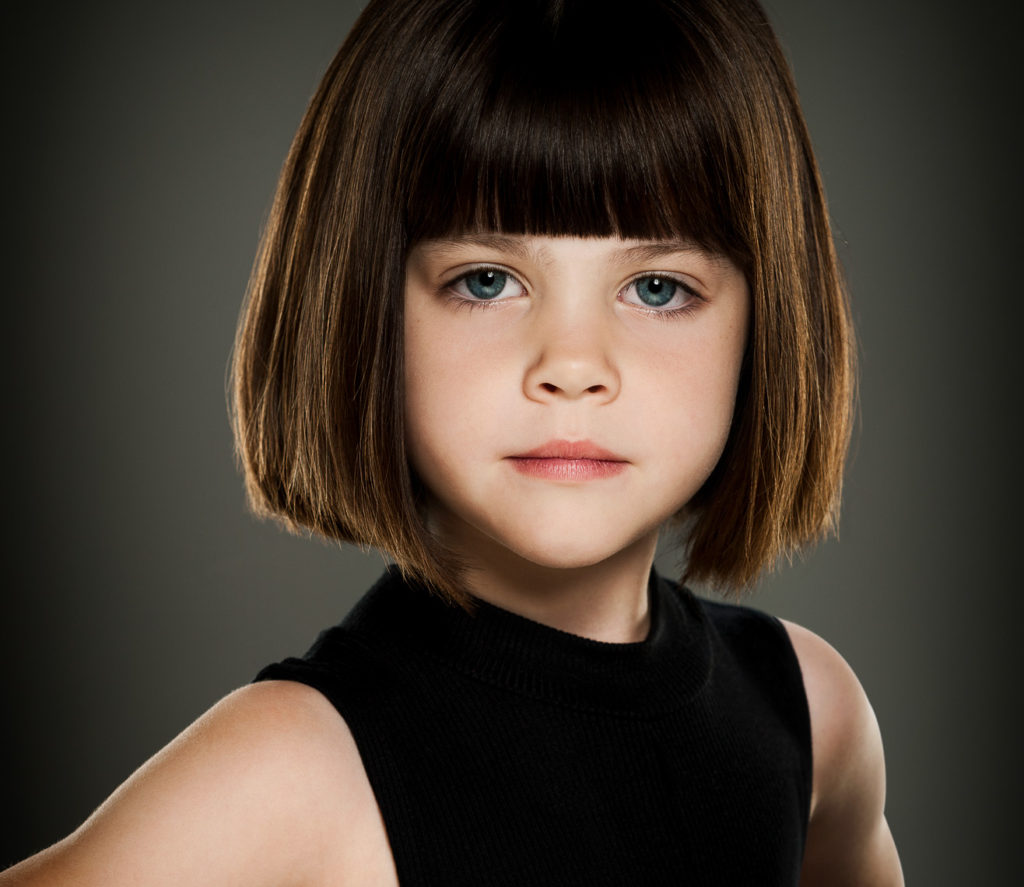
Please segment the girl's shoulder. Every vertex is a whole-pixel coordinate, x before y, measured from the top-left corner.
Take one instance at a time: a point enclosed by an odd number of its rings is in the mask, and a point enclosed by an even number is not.
[[[812,818],[823,790],[838,776],[836,765],[850,766],[855,764],[864,771],[861,775],[876,783],[882,758],[880,733],[874,713],[863,688],[851,667],[831,645],[815,633],[795,623],[780,620],[788,635],[799,663],[811,718],[815,771],[815,790],[812,799]]]
[[[801,884],[864,884],[895,885],[903,883],[898,858],[884,814],[885,792],[885,764],[879,725],[863,687],[850,666],[836,650],[818,635],[794,623],[783,621],[801,668],[811,721],[814,776],[807,846]],[[835,880],[837,871],[845,873],[841,882]]]
[[[141,767],[69,838],[0,876],[0,885],[71,884],[84,886],[141,883],[157,885],[246,883],[250,885],[335,883],[365,874],[372,883],[385,883],[390,857],[374,799],[353,739],[343,719],[319,692],[301,684],[285,681],[268,681],[243,687],[225,697]]]

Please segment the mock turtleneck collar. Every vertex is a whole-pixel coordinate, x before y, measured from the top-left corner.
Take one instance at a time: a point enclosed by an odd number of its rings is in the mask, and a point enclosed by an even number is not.
[[[384,644],[405,660],[422,654],[448,667],[497,687],[562,706],[621,715],[653,715],[679,708],[706,684],[710,668],[708,629],[701,609],[691,594],[660,577],[652,570],[648,586],[651,627],[645,640],[632,643],[607,643],[557,630],[478,599],[472,614],[444,601],[417,584],[404,581],[396,568],[391,567],[344,621],[346,628]]]

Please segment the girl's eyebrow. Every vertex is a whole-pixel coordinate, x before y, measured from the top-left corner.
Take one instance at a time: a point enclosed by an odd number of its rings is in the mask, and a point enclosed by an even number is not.
[[[527,258],[535,252],[521,236],[511,236],[498,233],[482,232],[427,240],[422,244],[429,252],[442,257],[467,246],[495,249],[520,258]],[[614,261],[626,263],[643,263],[655,261],[672,255],[689,254],[713,263],[721,261],[724,257],[701,246],[689,239],[677,238],[665,240],[653,240],[622,248],[614,254]],[[545,251],[541,249],[537,254],[542,257]]]
[[[520,258],[526,258],[531,251],[521,238],[495,233],[475,233],[446,238],[431,239],[424,242],[424,248],[438,255],[443,255],[454,252],[466,246],[472,246],[490,248],[511,254]]]
[[[693,255],[710,262],[715,263],[721,261],[723,257],[700,246],[693,241],[685,239],[674,239],[672,240],[659,240],[624,248],[617,253],[617,259],[624,262],[636,262],[643,263],[655,261],[664,257],[683,253]]]

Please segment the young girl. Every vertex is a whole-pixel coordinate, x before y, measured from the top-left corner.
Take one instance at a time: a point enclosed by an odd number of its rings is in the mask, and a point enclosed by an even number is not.
[[[878,729],[859,683],[839,656],[815,635],[745,608],[703,601],[651,570],[660,528],[685,539],[685,578],[740,590],[777,559],[832,528],[850,423],[853,345],[820,183],[788,70],[762,10],[751,0],[639,0],[625,5],[565,0],[374,0],[367,7],[316,92],[285,165],[235,350],[236,433],[253,505],[291,527],[378,548],[395,562],[340,626],[324,632],[306,656],[267,667],[253,684],[230,695],[139,770],[72,836],[0,876],[0,884],[149,885],[902,884],[899,863],[883,814],[884,768]]]

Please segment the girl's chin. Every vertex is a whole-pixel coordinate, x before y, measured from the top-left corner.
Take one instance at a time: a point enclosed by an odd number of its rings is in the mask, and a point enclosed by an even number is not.
[[[636,539],[582,539],[572,534],[566,534],[563,539],[548,535],[541,539],[517,540],[491,539],[497,544],[498,552],[488,552],[497,555],[497,560],[521,562],[523,568],[554,572],[583,570],[612,564],[626,559],[635,558],[645,561],[653,556],[656,542],[657,530]],[[481,567],[491,560],[485,553]],[[476,560],[481,561],[479,555],[483,553],[478,550]]]
[[[430,526],[445,542],[475,568],[487,571],[530,570],[572,571],[625,562],[636,558],[638,565],[654,557],[659,525],[635,527],[633,533],[625,532],[622,520],[588,520],[588,515],[575,512],[559,516],[548,514],[544,521],[508,519],[496,522],[489,519],[489,515],[474,515],[468,518],[459,517],[451,510],[440,505],[431,511]]]

